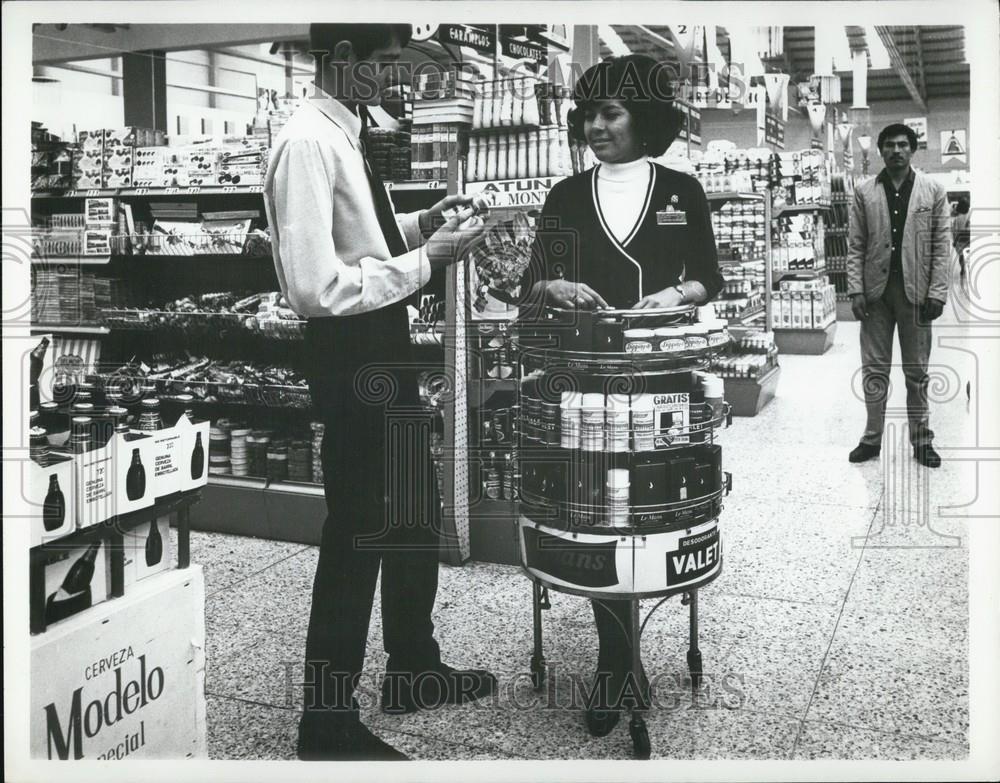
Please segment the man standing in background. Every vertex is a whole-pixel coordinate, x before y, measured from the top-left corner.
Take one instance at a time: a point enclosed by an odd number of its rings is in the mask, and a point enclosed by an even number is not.
[[[898,331],[907,395],[909,434],[915,459],[925,467],[938,468],[942,461],[932,445],[933,433],[928,425],[927,370],[932,341],[931,322],[942,314],[949,286],[951,249],[949,205],[944,187],[910,167],[911,158],[918,145],[915,132],[904,124],[892,124],[880,131],[877,145],[886,167],[875,177],[856,185],[850,218],[848,265],[848,288],[854,315],[861,323],[860,337],[863,384],[867,410],[867,424],[859,444],[848,457],[855,464],[879,456],[892,360],[894,332]]]
[[[391,71],[412,33],[410,25],[312,24],[309,47],[317,62],[316,93],[294,113],[273,146],[264,189],[277,277],[292,307],[307,319],[306,346],[310,392],[325,427],[322,454],[328,515],[323,531],[306,645],[304,711],[299,730],[298,754],[301,759],[405,759],[361,724],[354,694],[362,670],[376,582],[381,566],[381,599],[384,646],[389,656],[381,706],[387,712],[405,712],[478,699],[495,689],[495,677],[482,670],[455,670],[442,663],[431,617],[437,587],[440,509],[426,428],[407,428],[408,438],[389,440],[391,418],[419,404],[415,369],[410,358],[409,324],[404,300],[429,282],[431,272],[459,260],[483,231],[465,196],[448,197],[427,211],[395,217],[387,192],[365,157],[369,105],[378,105],[390,82]],[[442,224],[444,211],[453,208],[461,212]]]

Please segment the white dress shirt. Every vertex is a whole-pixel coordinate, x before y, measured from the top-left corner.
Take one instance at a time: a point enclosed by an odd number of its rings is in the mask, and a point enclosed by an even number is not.
[[[417,212],[396,216],[409,252],[391,258],[376,213],[359,140],[361,121],[343,103],[318,92],[321,97],[306,100],[281,131],[271,150],[264,188],[265,206],[271,232],[273,258],[281,289],[293,309],[303,317],[343,316],[372,311],[402,300],[422,287],[430,280],[431,268],[423,249]]]

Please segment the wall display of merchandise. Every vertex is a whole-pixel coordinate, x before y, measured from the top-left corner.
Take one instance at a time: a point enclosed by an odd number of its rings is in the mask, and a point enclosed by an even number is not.
[[[702,662],[698,642],[698,591],[719,576],[722,567],[720,521],[722,499],[732,484],[722,470],[722,448],[714,442],[714,430],[728,419],[720,378],[706,373],[711,357],[724,343],[711,344],[708,338],[716,325],[695,323],[695,307],[658,311],[617,310],[588,313],[550,309],[543,323],[519,326],[518,443],[522,468],[517,520],[519,562],[533,583],[534,650],[530,661],[534,688],[544,688],[546,669],[542,640],[542,611],[549,606],[548,589],[593,599],[630,601],[634,643],[630,671],[641,680],[639,599],[686,593],[690,607],[690,644],[687,660],[695,688],[702,678]],[[631,709],[630,732],[636,757],[649,758],[651,747],[643,716],[651,706],[641,701]],[[657,350],[654,334],[664,331]]]
[[[838,308],[838,320],[853,319],[847,294],[847,267],[850,203],[853,196],[854,179],[849,173],[835,172],[831,176],[831,207],[827,215],[825,234],[826,271],[837,292]]]
[[[312,527],[297,535],[316,544],[323,518],[322,471],[318,456],[323,426],[311,420],[311,403],[301,354],[305,323],[280,295],[271,257],[270,238],[261,196],[269,146],[301,101],[265,93],[246,135],[180,137],[130,128],[81,131],[67,144],[34,127],[32,222],[34,226],[33,329],[52,328],[57,344],[80,334],[101,335],[95,351],[76,369],[99,387],[109,383],[130,384],[135,393],[159,399],[162,406],[191,405],[213,428],[202,435],[206,478],[210,476],[204,502],[191,513],[193,526],[214,529],[216,508],[248,508],[239,531],[255,535],[268,528],[259,515],[308,518]],[[402,192],[393,196],[402,212],[430,205],[442,196],[443,183],[431,182],[408,188],[419,177],[447,179],[448,156],[457,146],[457,127],[453,125],[429,147],[425,126],[411,127],[408,115],[417,114],[406,88],[398,127],[369,129],[369,153],[375,172]],[[411,308],[413,341],[440,351],[444,310],[442,300],[424,296],[419,308]],[[425,404],[440,403],[443,391],[430,382],[423,387]],[[279,488],[267,505],[249,500],[260,492]],[[440,110],[421,100],[422,117],[440,118]],[[439,156],[445,165],[432,173],[423,163]]]

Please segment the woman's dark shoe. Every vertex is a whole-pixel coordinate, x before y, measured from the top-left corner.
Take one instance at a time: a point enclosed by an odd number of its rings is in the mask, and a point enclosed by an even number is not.
[[[303,761],[403,761],[410,760],[407,756],[376,736],[355,717],[351,720],[330,719],[325,721],[321,718],[309,720],[313,716],[308,716],[300,723],[297,747],[297,757]]]
[[[648,706],[650,699],[649,683],[643,667],[638,684],[629,670],[614,670],[610,671],[599,669],[595,677],[595,683],[585,715],[585,719],[588,730],[592,736],[603,737],[610,733],[618,723],[623,709],[635,706],[641,692],[642,701]]]
[[[586,723],[589,733],[595,737],[604,737],[612,731],[620,720],[621,714],[621,710],[609,710],[597,708],[587,708],[585,715]]]

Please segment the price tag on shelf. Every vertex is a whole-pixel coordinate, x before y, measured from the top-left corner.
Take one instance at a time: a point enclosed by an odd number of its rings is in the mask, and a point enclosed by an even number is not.
[[[437,181],[432,180],[428,182],[428,188],[433,190],[435,189],[439,189],[441,184]]]
[[[164,191],[166,195],[175,195],[181,190],[177,187],[167,187]]]
[[[249,186],[248,191],[251,193],[263,193],[263,185],[252,185],[254,186]]]
[[[72,198],[72,197],[76,197],[79,195],[79,191],[74,189],[66,192],[66,196]]]
[[[192,195],[197,194],[201,192],[201,186],[192,186],[188,187],[186,192],[188,195]]]
[[[135,189],[135,195],[140,196],[147,195],[149,192],[149,188],[145,187],[139,187]]]
[[[391,191],[394,187],[394,183],[391,181],[384,181],[384,186],[387,191]]]
[[[237,187],[233,185],[226,185],[228,186],[223,186],[222,191],[224,193],[233,193],[237,192]]]
[[[85,192],[86,197],[95,197],[99,196],[101,191],[98,189],[90,189]]]

